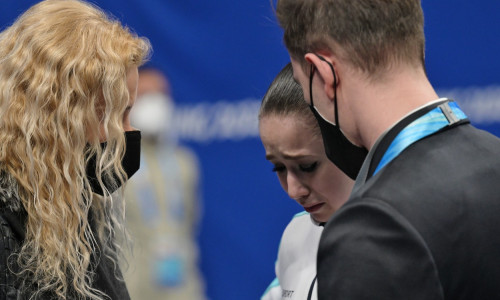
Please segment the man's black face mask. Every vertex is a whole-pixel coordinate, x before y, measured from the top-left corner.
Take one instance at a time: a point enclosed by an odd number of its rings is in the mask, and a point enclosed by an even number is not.
[[[128,177],[129,178],[136,173],[140,166],[141,135],[140,131],[127,131],[125,134],[126,147],[124,156],[122,162],[122,166]],[[96,157],[94,156],[90,158],[86,168],[86,173],[93,192],[104,196],[104,192],[99,183],[96,177]],[[113,180],[102,178],[105,187],[111,194],[121,186],[116,185],[120,183],[118,174],[113,174]],[[104,148],[106,147],[106,143],[102,143],[100,147]]]
[[[310,102],[310,108],[318,122],[321,132],[327,157],[343,172],[352,179],[356,179],[362,165],[367,155],[368,151],[364,148],[356,146],[349,141],[341,131],[338,117],[337,96],[337,78],[333,66],[321,56],[317,57],[330,65],[334,78],[333,86],[334,90],[335,125],[326,120],[317,110],[314,106],[312,88],[312,83],[315,69],[314,65],[311,65],[310,80],[309,79]]]

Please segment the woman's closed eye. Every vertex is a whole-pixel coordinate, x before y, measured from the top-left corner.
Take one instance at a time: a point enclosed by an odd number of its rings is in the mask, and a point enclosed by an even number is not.
[[[299,165],[300,170],[304,172],[309,172],[307,173],[313,172],[315,171],[319,163],[315,162],[311,164],[301,165]]]
[[[315,163],[307,164],[301,164],[298,166],[300,171],[308,173],[311,173],[315,171],[318,165],[318,162],[313,162]],[[286,171],[286,167],[283,165],[281,165],[275,164],[272,170],[272,172],[281,173],[285,171]]]
[[[274,165],[272,171],[273,172],[281,173],[282,172],[286,170],[286,167],[282,165]]]

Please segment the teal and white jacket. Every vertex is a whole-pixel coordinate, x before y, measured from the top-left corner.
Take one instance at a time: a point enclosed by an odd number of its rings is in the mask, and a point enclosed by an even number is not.
[[[275,265],[275,269],[276,277],[269,286],[261,298],[261,300],[276,300],[280,299],[287,300],[317,300],[316,267],[316,258],[319,242],[323,227],[313,220],[309,213],[303,212],[295,215],[284,231],[281,240],[278,253],[278,258]]]

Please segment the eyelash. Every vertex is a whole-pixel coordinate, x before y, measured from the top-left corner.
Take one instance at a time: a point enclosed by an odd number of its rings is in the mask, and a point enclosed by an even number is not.
[[[319,163],[315,162],[311,164],[306,166],[301,166],[303,165],[299,166],[299,167],[301,171],[310,173],[315,171],[318,164]]]
[[[307,166],[299,165],[299,169],[303,172],[311,173],[315,171],[318,164],[319,163],[315,162]],[[285,171],[286,168],[283,166],[277,166],[275,165],[272,170],[272,172],[277,172],[279,173]]]
[[[279,172],[277,173],[284,171],[285,169],[285,167],[283,166],[277,166],[275,165],[272,170],[272,172]]]

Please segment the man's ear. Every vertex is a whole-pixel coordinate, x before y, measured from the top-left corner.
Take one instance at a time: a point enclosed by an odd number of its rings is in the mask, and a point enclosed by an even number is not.
[[[313,53],[305,53],[305,60],[311,64],[315,65],[316,71],[315,77],[316,76],[320,77],[323,82],[326,95],[332,100],[334,96],[334,90],[333,85],[335,79],[338,86],[339,82],[339,77],[337,72],[336,74],[335,64],[336,62],[334,57],[327,55],[324,56]],[[335,77],[331,68],[329,64],[333,65],[333,70],[335,73]]]

